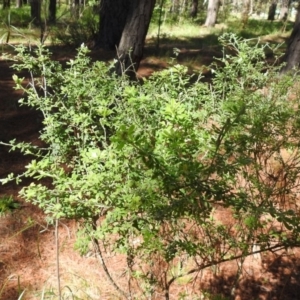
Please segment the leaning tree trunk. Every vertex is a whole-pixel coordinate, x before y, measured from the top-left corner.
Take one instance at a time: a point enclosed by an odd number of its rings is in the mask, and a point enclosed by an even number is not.
[[[292,1],[290,0],[281,0],[281,5],[280,9],[279,20],[286,21],[288,16],[289,8],[291,4]]]
[[[207,17],[204,26],[210,27],[214,27],[216,23],[217,19],[218,12],[219,8],[220,0],[209,0],[208,4]]]
[[[190,12],[190,16],[191,18],[195,18],[197,16],[198,12],[198,0],[192,0],[192,4]]]
[[[150,22],[155,3],[155,0],[130,0],[130,4],[125,26],[122,35],[119,45],[117,53],[117,59],[118,61],[115,66],[115,70],[118,75],[127,74],[133,79],[136,75],[136,71],[138,70],[140,62],[142,58],[144,45],[146,36]]]
[[[120,42],[123,30],[125,26],[129,8],[130,6],[131,0],[102,0],[100,6],[100,20],[98,36],[96,41],[96,46],[108,50],[115,50],[118,46]]]
[[[270,21],[274,21],[276,13],[277,5],[277,0],[274,1],[273,0],[269,8],[268,16],[268,20]]]
[[[33,24],[37,26],[39,26],[41,23],[41,0],[31,0],[29,1],[31,8],[31,19],[33,20]]]
[[[281,73],[285,73],[293,70],[294,69],[299,69],[300,63],[300,7],[299,5],[296,19],[293,30],[290,37],[285,55],[284,60],[287,64],[281,69]]]

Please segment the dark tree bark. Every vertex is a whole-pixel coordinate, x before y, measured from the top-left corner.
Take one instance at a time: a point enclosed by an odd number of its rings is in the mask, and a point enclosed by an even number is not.
[[[298,8],[296,19],[293,30],[289,39],[287,49],[285,55],[284,60],[287,64],[282,68],[281,73],[285,73],[291,71],[295,68],[295,69],[299,69],[300,63],[300,5]]]
[[[118,75],[126,73],[132,78],[134,78],[137,70],[138,70],[140,62],[142,58],[144,45],[146,36],[150,22],[155,3],[155,0],[130,0],[130,3],[126,21],[118,49],[117,57],[118,61],[115,66],[115,70]]]
[[[56,22],[56,11],[57,1],[55,0],[50,0],[49,3],[49,22],[53,24],[54,23]]]
[[[7,9],[10,8],[10,0],[3,0],[3,9]]]
[[[31,19],[33,20],[33,24],[37,26],[39,26],[41,23],[41,0],[31,0],[29,1],[31,8]]]
[[[100,8],[100,23],[98,37],[96,41],[96,46],[108,50],[115,50],[118,46],[120,42],[123,30],[125,26],[131,0],[102,0]]]
[[[273,0],[269,8],[268,15],[268,20],[270,21],[274,21],[276,13],[277,5],[277,0],[274,1]]]
[[[190,16],[191,18],[195,18],[197,16],[198,12],[198,0],[192,0],[192,3],[190,12]]]
[[[291,4],[292,1],[290,0],[281,0],[281,5],[280,9],[279,20],[286,21],[288,16],[289,8]]]
[[[216,23],[217,19],[218,12],[220,3],[220,0],[209,0],[208,3],[207,17],[205,22],[204,26],[210,27],[214,27]]]

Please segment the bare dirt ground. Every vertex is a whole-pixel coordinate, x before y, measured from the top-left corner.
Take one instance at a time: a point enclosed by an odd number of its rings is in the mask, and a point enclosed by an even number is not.
[[[0,187],[0,196],[11,195],[22,204],[21,208],[12,213],[0,218],[0,300],[17,300],[20,294],[25,290],[23,299],[57,299],[56,256],[54,226],[47,223],[45,216],[37,207],[25,202],[18,197],[19,186],[12,183]],[[242,267],[236,262],[232,262],[221,265],[219,269],[206,270],[192,286],[187,280],[178,281],[171,290],[171,299],[212,299],[204,296],[222,294],[228,298],[215,298],[213,299],[257,300],[295,300],[300,299],[300,249],[291,249],[278,253],[269,253],[259,256],[247,258]],[[59,224],[60,261],[61,283],[63,299],[91,299],[96,300],[123,299],[113,288],[105,276],[97,259],[92,255],[80,256],[74,249],[76,226],[75,222],[63,221]],[[18,91],[14,91],[12,77],[14,71],[10,68],[11,64],[5,61],[0,61],[0,140],[7,141],[14,139],[38,142],[38,133],[41,128],[41,119],[38,112],[18,106],[17,101],[23,95]],[[5,147],[0,146],[0,179],[12,172],[19,173],[30,160],[30,157],[25,157],[17,153],[9,153]],[[107,265],[113,278],[125,289],[127,280],[124,274],[125,264],[124,258],[107,253],[105,257]],[[165,63],[146,58],[142,63],[140,71],[140,76],[147,76],[153,71],[165,67]],[[193,298],[187,293],[185,298],[179,298],[179,294],[192,289],[200,298]],[[163,295],[156,295],[151,299],[164,299]],[[226,210],[221,216],[226,219]],[[235,276],[240,271],[241,277]]]

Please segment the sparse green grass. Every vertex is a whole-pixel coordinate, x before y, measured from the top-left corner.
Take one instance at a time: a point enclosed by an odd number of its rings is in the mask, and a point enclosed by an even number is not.
[[[283,43],[280,50],[283,54],[285,50],[284,42],[289,36],[293,26],[292,22],[285,22],[276,21],[272,22],[265,20],[250,19],[246,27],[243,29],[240,19],[235,17],[230,17],[223,23],[219,23],[213,28],[208,28],[201,26],[202,19],[198,19],[194,21],[188,19],[180,22],[164,22],[160,28],[159,47],[157,47],[158,39],[158,23],[156,19],[151,25],[147,37],[147,59],[153,60],[155,57],[160,59],[163,62],[171,62],[170,58],[174,57],[173,62],[182,64],[188,67],[191,72],[198,72],[202,70],[203,65],[207,65],[211,62],[213,57],[217,57],[221,55],[221,48],[218,40],[219,36],[226,32],[234,33],[238,36],[248,39],[253,39],[254,45],[259,39],[261,43],[278,44]],[[174,52],[175,47],[180,49],[179,54],[175,59]]]
[[[7,10],[0,9],[0,13],[1,27],[4,25],[9,25],[9,24],[14,26],[20,28],[28,27],[31,22],[30,11],[30,7],[29,5],[25,5],[21,8],[15,8],[13,7]]]

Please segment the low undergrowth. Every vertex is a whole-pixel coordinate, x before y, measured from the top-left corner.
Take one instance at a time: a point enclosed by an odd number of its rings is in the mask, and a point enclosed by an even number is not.
[[[64,70],[58,62],[52,61],[44,45],[30,52],[23,46],[18,47],[16,70],[28,69],[31,75],[30,84],[23,88],[23,78],[14,77],[17,89],[23,89],[26,95],[19,103],[41,110],[44,116],[44,127],[39,137],[47,146],[40,148],[23,142],[11,141],[10,147],[35,156],[23,174],[12,174],[1,182],[31,177],[34,181],[20,191],[20,196],[43,209],[54,225],[61,219],[76,219],[82,225],[78,235],[77,249],[82,253],[87,252],[92,243],[101,260],[103,251],[122,252],[127,258],[127,286],[120,287],[102,261],[105,270],[115,288],[127,299],[147,299],[156,294],[169,300],[174,282],[186,281],[190,294],[199,295],[200,291],[194,290],[192,283],[196,281],[201,270],[232,260],[243,261],[249,255],[299,246],[299,191],[300,153],[299,149],[300,121],[298,87],[295,77],[277,75],[278,70],[265,62],[264,47],[254,45],[227,33],[220,40],[224,47],[223,57],[209,67],[214,75],[211,83],[201,82],[201,75],[188,76],[185,66],[175,65],[164,71],[155,73],[141,84],[113,74],[110,67],[100,62],[92,63],[87,56],[88,48],[81,46],[75,59],[70,61]],[[216,216],[220,207],[230,213],[230,221],[224,222]],[[44,178],[51,179],[51,184],[44,185]]]

